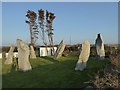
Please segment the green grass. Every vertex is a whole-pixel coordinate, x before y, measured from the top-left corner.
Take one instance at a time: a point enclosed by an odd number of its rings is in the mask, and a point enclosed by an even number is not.
[[[35,59],[31,59],[30,61],[32,66],[32,70],[30,71],[25,72],[15,71],[15,68],[10,65],[5,65],[2,61],[2,82],[3,88],[80,88],[84,86],[85,85],[84,82],[94,79],[95,72],[96,74],[98,70],[102,70],[109,61],[107,59],[103,61],[98,61],[91,57],[88,62],[87,69],[86,67],[85,71],[79,72],[81,71],[75,71],[74,69],[76,65],[78,58],[78,56],[68,56],[66,57],[61,57],[56,60],[53,60],[52,57],[43,57]]]

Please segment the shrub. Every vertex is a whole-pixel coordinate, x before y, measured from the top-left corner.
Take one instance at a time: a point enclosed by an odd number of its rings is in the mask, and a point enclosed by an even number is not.
[[[111,54],[110,57],[110,61],[111,63],[107,65],[106,66],[104,70],[104,74],[101,78],[100,75],[99,73],[98,73],[95,78],[96,79],[91,82],[97,87],[95,88],[120,88],[120,81],[119,83],[120,77],[120,61],[119,60],[120,54],[118,51],[117,55],[115,54]]]

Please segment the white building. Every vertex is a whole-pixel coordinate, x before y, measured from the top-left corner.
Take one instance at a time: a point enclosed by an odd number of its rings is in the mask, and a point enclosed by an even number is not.
[[[2,59],[2,53],[0,53],[0,59]]]
[[[46,48],[44,47],[39,47],[40,55],[41,56],[50,56],[51,54],[50,46],[49,48],[48,46],[46,51]],[[57,49],[57,47],[54,47],[55,52]],[[47,50],[48,50],[48,54],[47,55]]]
[[[51,55],[51,51],[49,46],[48,48],[47,46],[48,53],[47,55],[46,48],[46,47],[39,47],[39,52],[40,56],[39,54],[40,58],[42,56],[50,56]],[[14,52],[14,57],[18,57],[18,52]],[[2,53],[0,53],[0,59],[2,59]],[[8,57],[8,53],[5,54],[6,58]],[[55,52],[57,49],[57,47],[54,47]]]
[[[18,52],[14,52],[13,55],[14,53],[14,57],[18,57]],[[8,57],[8,53],[6,53],[6,59]]]

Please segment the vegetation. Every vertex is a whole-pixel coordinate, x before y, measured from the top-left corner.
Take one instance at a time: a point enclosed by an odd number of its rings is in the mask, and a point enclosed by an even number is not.
[[[27,21],[26,19],[26,23],[29,24],[30,30],[30,44],[33,45],[35,44],[33,43],[35,43],[37,38],[39,37],[37,36],[39,31],[38,30],[38,26],[36,22],[37,16],[37,15],[34,11],[28,10],[26,16],[28,19]]]
[[[3,81],[2,79],[3,87],[4,88],[81,88],[87,85],[89,84],[85,83],[86,82],[90,80],[94,79],[95,75],[99,69],[100,70],[102,71],[106,65],[107,63],[108,65],[109,61],[108,59],[102,61],[98,61],[94,58],[93,57],[89,58],[88,64],[86,69],[85,70],[81,72],[82,71],[75,71],[74,69],[76,65],[78,58],[78,56],[74,56],[70,55],[72,56],[62,57],[58,58],[57,60],[53,60],[52,57],[43,57],[35,59],[31,59],[30,61],[33,69],[30,71],[25,72],[17,71],[16,71],[14,66],[12,65],[5,65],[3,61],[2,64],[3,67],[2,70],[2,75]]]
[[[120,63],[119,59],[120,55],[120,50],[118,47],[118,50],[111,50],[111,52],[113,53],[109,54],[110,59],[110,63],[107,65],[106,66],[104,69],[104,71],[103,75],[100,75],[101,71],[100,73],[99,71],[97,75],[96,73],[95,80],[92,81],[94,84],[96,88],[106,88],[110,89],[111,87],[111,89],[116,88],[120,88],[120,81],[119,83],[120,77]]]

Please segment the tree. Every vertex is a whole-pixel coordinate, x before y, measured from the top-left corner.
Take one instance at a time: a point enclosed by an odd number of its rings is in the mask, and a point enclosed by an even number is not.
[[[38,16],[39,14],[38,21],[40,25],[41,31],[41,35],[44,45],[47,45],[47,42],[45,36],[44,23],[44,10],[40,9],[39,11],[38,9]]]
[[[51,55],[53,55],[54,51],[53,38],[53,31],[54,29],[52,27],[52,23],[55,18],[55,17],[54,13],[48,12],[46,9],[46,31],[48,35],[49,44],[51,48]],[[47,49],[47,43],[45,35],[45,29],[44,25],[45,27],[44,22],[45,24],[44,19],[44,10],[40,9],[39,11],[38,9],[38,15],[39,15],[38,19],[40,26],[41,30],[41,34],[42,40],[45,46],[46,46],[46,51]]]
[[[41,30],[41,36],[43,43],[46,47],[47,52],[48,54],[47,45],[47,41],[45,36],[45,32],[47,32],[49,43],[49,44],[51,48],[51,55],[55,54],[54,53],[54,49],[53,38],[53,30],[54,30],[52,26],[53,20],[54,20],[56,16],[55,17],[54,13],[48,12],[46,9],[46,22],[43,21],[45,21],[44,18],[44,10],[40,9],[39,11],[38,9],[38,20],[39,26]],[[39,32],[38,30],[38,26],[36,22],[37,16],[37,15],[34,11],[28,10],[26,16],[28,19],[27,21],[26,19],[26,23],[28,23],[30,27],[30,44],[33,45],[35,44],[36,40],[38,37],[37,36]],[[46,30],[45,31],[45,27],[46,25]],[[45,22],[46,24],[45,26],[44,24]]]
[[[30,44],[34,46],[35,43],[38,38],[37,36],[39,32],[38,30],[38,26],[36,22],[37,16],[37,15],[34,11],[28,10],[26,16],[28,19],[27,21],[26,19],[26,23],[29,24],[30,30]]]
[[[45,36],[44,23],[44,10],[40,9],[39,11],[38,9],[38,13],[39,17],[38,15],[38,21],[40,25],[41,31],[41,36],[44,46],[45,44],[47,54],[48,54],[47,45],[46,37]]]
[[[54,50],[53,37],[53,30],[54,30],[52,26],[53,20],[54,20],[56,16],[55,17],[54,13],[48,12],[46,9],[46,25],[48,36],[49,41],[51,49],[51,54],[53,55],[54,54]]]

